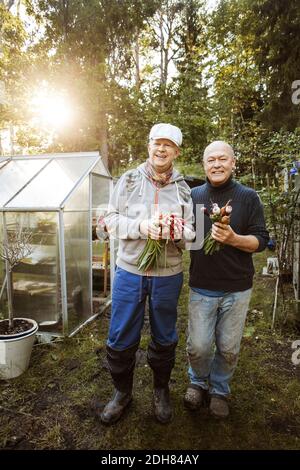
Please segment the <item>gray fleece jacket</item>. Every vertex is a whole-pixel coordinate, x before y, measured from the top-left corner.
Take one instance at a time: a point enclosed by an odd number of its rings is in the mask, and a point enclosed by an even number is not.
[[[186,241],[190,241],[193,237],[193,207],[189,188],[182,176],[174,169],[170,183],[162,188],[156,188],[148,177],[143,163],[134,170],[129,170],[120,177],[115,187],[110,200],[105,222],[110,236],[119,240],[119,246],[117,260],[118,266],[134,274],[145,275],[145,273],[138,270],[137,265],[138,258],[145,246],[147,240],[139,231],[141,221],[148,219],[156,213],[174,213],[184,218],[186,230]],[[166,264],[163,253],[160,267],[146,272],[150,276],[167,276],[176,274],[182,271],[182,250],[185,241],[175,242],[169,240],[166,246]]]

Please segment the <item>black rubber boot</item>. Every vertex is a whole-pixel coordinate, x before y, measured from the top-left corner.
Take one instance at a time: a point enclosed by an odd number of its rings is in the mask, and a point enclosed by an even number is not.
[[[164,424],[168,423],[172,420],[173,416],[173,411],[171,406],[169,388],[167,385],[166,387],[162,388],[154,388],[153,395],[153,399],[154,413],[156,418],[160,423]]]
[[[100,415],[100,418],[103,423],[109,425],[114,423],[118,421],[131,401],[132,399],[132,391],[124,392],[119,391],[115,389],[112,399],[109,401]]]
[[[123,392],[127,392],[132,390],[133,383],[134,367],[135,369],[136,352],[138,348],[138,343],[124,350],[119,351],[113,349],[107,345],[106,347],[107,355],[107,359],[111,375],[115,389]]]
[[[168,345],[161,345],[152,338],[152,339],[148,347],[148,362],[153,372],[153,384],[154,382],[153,401],[154,413],[156,418],[159,422],[164,424],[170,422],[173,416],[173,413],[170,400],[169,386],[168,386],[171,374],[175,361],[175,350],[177,343],[173,343]]]
[[[148,352],[147,357],[149,365],[153,372],[154,388],[159,389],[168,387],[172,369],[173,369],[175,362],[175,351],[177,343],[173,343],[166,345],[162,345],[157,342],[152,338],[148,346]]]

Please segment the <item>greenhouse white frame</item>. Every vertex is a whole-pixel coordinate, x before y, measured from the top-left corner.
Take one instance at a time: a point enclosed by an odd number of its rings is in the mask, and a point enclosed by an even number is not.
[[[36,299],[43,289],[56,296],[56,313],[49,319],[43,318],[39,332],[46,339],[53,336],[74,335],[81,327],[95,318],[99,313],[93,314],[92,229],[92,217],[98,217],[99,213],[104,213],[113,187],[113,180],[98,152],[75,152],[71,153],[46,154],[0,157],[0,243],[10,226],[12,231],[17,225],[34,227],[35,236],[41,240],[34,245],[36,258],[27,260],[33,273],[32,263],[36,263],[42,273],[43,268],[41,258],[47,251],[51,251],[52,268],[51,277],[56,276],[56,283],[42,283],[37,279]],[[115,261],[113,241],[110,241],[110,269],[111,283],[113,278]],[[68,286],[74,272],[70,253],[74,255],[72,259],[76,266],[76,278],[78,283],[70,294]],[[69,299],[71,294],[78,299],[82,315],[70,313],[76,302]],[[0,300],[3,295],[6,279],[5,268],[0,275]],[[104,299],[102,310],[110,304],[110,294]],[[17,315],[36,319],[34,314],[21,315],[17,310]],[[20,280],[22,287],[31,281]],[[36,278],[38,274],[27,273],[29,277]],[[71,234],[66,240],[67,229]],[[46,311],[49,306],[46,302]]]

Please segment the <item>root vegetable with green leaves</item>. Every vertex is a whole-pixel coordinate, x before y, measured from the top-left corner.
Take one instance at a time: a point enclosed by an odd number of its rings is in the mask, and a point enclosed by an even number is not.
[[[211,219],[212,223],[219,222],[228,225],[230,224],[230,215],[232,211],[232,207],[228,204],[232,201],[230,199],[226,204],[226,205],[221,208],[215,203],[212,204],[212,209],[210,214],[207,208],[203,208],[203,212]],[[212,255],[220,250],[223,246],[223,244],[217,241],[212,237],[212,233],[211,228],[204,240],[203,247],[205,255]]]
[[[155,223],[161,230],[165,227],[169,227],[169,238],[161,239],[163,238],[158,239],[158,240],[148,237],[146,244],[143,250],[138,259],[137,265],[139,270],[146,272],[152,269],[158,268],[160,266],[160,262],[163,249],[164,247],[164,267],[168,266],[167,265],[167,245],[169,240],[174,241],[177,233],[181,234],[183,229],[184,223],[183,219],[174,214],[160,214],[156,219]]]

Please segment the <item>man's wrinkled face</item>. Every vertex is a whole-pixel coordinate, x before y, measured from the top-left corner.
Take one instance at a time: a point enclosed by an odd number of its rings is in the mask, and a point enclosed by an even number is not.
[[[167,139],[161,138],[152,140],[151,140],[148,146],[149,159],[157,172],[163,172],[168,170],[171,166],[173,161],[179,154],[179,148],[171,141]]]
[[[235,167],[235,158],[227,154],[220,149],[220,150],[213,152],[207,156],[205,156],[203,160],[204,164],[204,168],[206,175],[210,182],[213,186],[217,186],[221,185],[227,181],[230,177]]]

